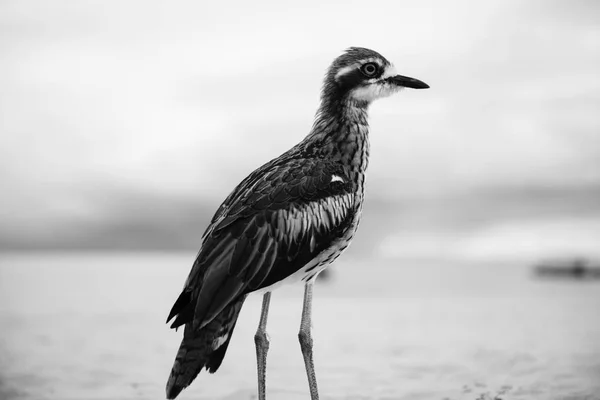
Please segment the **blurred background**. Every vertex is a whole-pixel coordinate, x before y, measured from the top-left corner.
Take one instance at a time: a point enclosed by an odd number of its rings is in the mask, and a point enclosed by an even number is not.
[[[347,340],[362,362],[353,361],[352,352],[334,348],[320,360],[324,373],[321,385],[326,398],[505,398],[598,398],[600,375],[600,288],[594,278],[600,254],[600,3],[593,1],[464,1],[278,2],[30,1],[0,2],[0,320],[0,398],[154,398],[159,398],[180,338],[161,323],[182,286],[209,219],[225,196],[252,170],[291,147],[308,133],[318,103],[321,80],[330,62],[349,46],[369,47],[385,55],[401,73],[428,82],[430,91],[404,91],[370,107],[371,158],[363,223],[351,247],[332,269],[332,278],[315,300],[317,330],[334,341],[341,323],[355,330],[361,315],[379,316],[364,304],[374,304],[386,322],[370,334],[382,337],[378,359],[390,373],[371,378],[367,370],[346,371],[344,365],[366,363],[374,357],[360,345],[365,336]],[[259,317],[256,311],[241,322],[228,357],[245,361],[197,383],[189,392],[213,398],[242,398],[253,389],[252,334]],[[301,294],[292,289],[276,307],[284,333],[272,330],[290,346],[275,354],[274,367],[299,349],[294,341]],[[306,395],[299,351],[293,364],[280,366],[273,390],[282,398]],[[456,369],[442,369],[433,354],[445,354]],[[90,342],[90,330],[111,335]],[[323,309],[341,314],[337,325]],[[531,346],[539,340],[547,344],[535,352]],[[259,300],[249,300],[247,308],[259,308]],[[458,355],[443,352],[449,348],[465,350]],[[519,365],[534,374],[526,380]],[[413,326],[409,334],[397,327]]]

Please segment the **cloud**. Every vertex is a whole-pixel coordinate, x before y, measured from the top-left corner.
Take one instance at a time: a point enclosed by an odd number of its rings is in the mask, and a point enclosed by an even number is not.
[[[567,6],[559,2],[431,2],[374,2],[370,7],[388,11],[366,19],[363,2],[339,4],[304,2],[293,11],[279,2],[197,5],[163,7],[158,3],[129,2],[113,10],[111,4],[90,2],[41,4],[34,10],[17,2],[3,4],[0,21],[2,57],[0,65],[0,174],[4,201],[0,213],[4,235],[13,235],[10,243],[24,243],[33,236],[51,242],[55,230],[68,225],[75,243],[79,234],[147,229],[157,231],[175,216],[158,206],[155,211],[166,219],[148,229],[145,215],[130,220],[130,205],[155,201],[189,205],[192,200],[216,205],[247,173],[301,139],[309,129],[316,107],[323,73],[330,60],[349,45],[372,46],[394,61],[400,72],[425,80],[433,88],[425,92],[408,91],[372,106],[372,153],[367,192],[371,201],[406,204],[460,198],[464,192],[477,196],[492,188],[511,194],[514,187],[555,186],[562,190],[596,185],[600,180],[599,98],[597,73],[600,57],[596,48],[600,30],[592,15],[597,5],[580,1]],[[185,222],[196,210],[194,206],[182,206]],[[465,221],[471,218],[468,212],[456,211]],[[99,234],[86,242],[101,241]]]
[[[545,259],[579,257],[598,259],[600,255],[597,244],[600,239],[600,214],[595,219],[563,218],[551,220],[501,221],[470,231],[414,231],[389,236],[382,241],[378,250],[382,256],[387,258],[432,259],[442,259],[475,262],[521,262],[534,263]]]

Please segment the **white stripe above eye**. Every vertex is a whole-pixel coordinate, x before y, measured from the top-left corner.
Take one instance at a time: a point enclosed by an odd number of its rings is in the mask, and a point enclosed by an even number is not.
[[[358,68],[362,65],[369,62],[374,62],[378,64],[378,65],[382,65],[382,61],[380,59],[376,58],[366,58],[368,59],[364,59],[352,64],[339,69],[335,76],[336,81],[337,80],[342,76]]]
[[[336,175],[332,175],[331,179],[331,183],[336,182],[341,182],[343,183],[344,181],[342,177]]]
[[[335,78],[337,81],[339,78],[339,77],[344,75],[357,68],[359,67],[357,66],[362,65],[359,63],[356,63],[352,64],[342,68],[336,73]]]

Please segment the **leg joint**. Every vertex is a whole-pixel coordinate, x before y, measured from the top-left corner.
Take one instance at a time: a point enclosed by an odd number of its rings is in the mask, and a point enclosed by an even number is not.
[[[298,334],[298,338],[302,349],[312,349],[313,345],[313,340],[311,335],[309,331],[304,330],[300,330]]]
[[[255,333],[254,340],[256,345],[264,348],[268,348],[270,343],[269,337],[266,331],[258,331]]]

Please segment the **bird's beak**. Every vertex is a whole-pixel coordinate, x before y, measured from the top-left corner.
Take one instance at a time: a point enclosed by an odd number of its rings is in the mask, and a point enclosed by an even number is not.
[[[426,89],[430,86],[419,80],[412,78],[400,75],[396,75],[389,78],[392,82],[399,86],[416,89]]]

